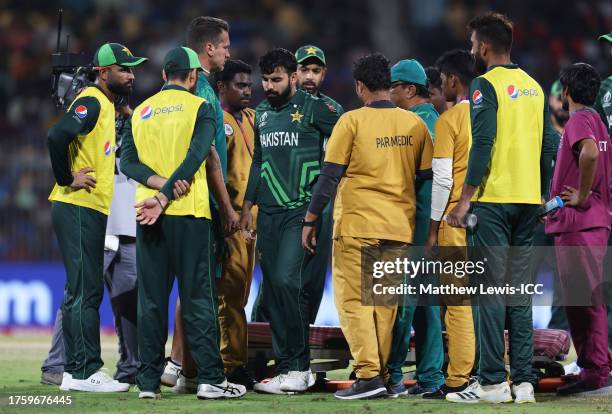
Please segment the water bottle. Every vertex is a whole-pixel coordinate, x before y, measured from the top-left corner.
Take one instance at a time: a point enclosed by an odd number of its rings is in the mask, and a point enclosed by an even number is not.
[[[474,214],[469,213],[464,216],[463,222],[467,229],[470,230],[474,230],[477,224],[477,216]],[[447,218],[446,214],[443,218],[445,222]]]
[[[463,221],[465,225],[468,230],[474,230],[477,224],[477,216],[474,214],[469,213],[467,214],[466,214]]]
[[[549,215],[555,212],[564,206],[564,202],[563,201],[559,196],[556,196],[541,206],[539,213],[539,216],[542,217]]]

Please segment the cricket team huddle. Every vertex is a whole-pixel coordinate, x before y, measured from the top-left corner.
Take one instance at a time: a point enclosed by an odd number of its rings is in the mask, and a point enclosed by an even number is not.
[[[471,50],[448,50],[428,69],[412,58],[392,64],[379,52],[360,57],[353,65],[355,92],[363,106],[350,112],[322,92],[327,62],[323,49],[309,44],[294,51],[272,48],[258,60],[265,100],[251,110],[252,68],[244,62],[230,59],[230,25],[217,17],[196,17],[187,28],[186,46],[172,49],[164,56],[161,90],[132,109],[117,98],[130,95],[136,74],[132,69],[146,61],[119,43],[104,43],[94,55],[96,83],[83,89],[68,110],[48,132],[48,146],[56,184],[50,196],[52,221],[66,270],[65,296],[55,324],[52,348],[42,367],[41,382],[59,385],[62,391],[122,392],[137,384],[140,399],[161,399],[161,385],[205,399],[242,397],[248,391],[288,395],[307,391],[315,383],[310,367],[309,330],[318,313],[331,252],[334,301],[354,363],[355,383],[334,393],[340,399],[412,396],[463,403],[492,402],[534,403],[537,378],[532,370],[533,324],[531,301],[509,307],[501,296],[480,307],[469,298],[449,305],[363,305],[362,300],[362,248],[367,247],[441,246],[531,247],[538,232],[555,246],[561,297],[569,295],[576,284],[594,290],[604,281],[603,263],[612,222],[611,184],[612,77],[603,81],[592,66],[580,62],[563,69],[548,98],[540,85],[510,59],[514,27],[506,16],[488,11],[469,22]],[[590,306],[571,306],[564,310],[578,357],[578,371],[557,390],[557,395],[612,395],[607,308],[603,300]],[[247,304],[256,254],[263,276],[251,319],[270,323],[277,376],[257,382],[248,371]],[[114,379],[102,371],[99,311],[105,284],[109,292],[119,343],[119,359]],[[488,279],[528,283],[533,277],[529,260],[511,260],[505,249],[488,251]],[[179,291],[171,355],[166,357],[169,297],[176,276]],[[406,388],[403,369],[414,327],[416,346],[416,385]],[[541,203],[559,195],[564,207],[542,219]],[[466,229],[466,215],[476,215],[477,227]],[[446,329],[448,365],[443,370],[445,354],[442,330]],[[612,33],[599,39],[612,43]],[[441,284],[454,282],[440,277]]]

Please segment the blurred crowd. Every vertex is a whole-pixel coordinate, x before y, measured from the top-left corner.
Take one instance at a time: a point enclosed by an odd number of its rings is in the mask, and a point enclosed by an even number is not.
[[[506,13],[515,23],[513,59],[539,81],[547,91],[562,67],[574,61],[590,62],[605,78],[612,73],[612,58],[597,41],[597,36],[612,29],[612,2],[604,0],[533,0],[529,2],[439,0],[333,0],[253,0],[164,1],[155,0],[63,0],[60,5],[64,10],[62,45],[90,56],[103,42],[117,42],[127,45],[135,55],[150,57],[150,63],[136,70],[135,94],[129,99],[132,106],[159,89],[161,60],[168,49],[183,42],[185,29],[191,18],[200,15],[214,15],[227,20],[231,26],[231,55],[253,65],[255,82],[253,107],[262,100],[263,94],[258,86],[257,58],[273,45],[293,49],[311,42],[323,48],[327,56],[328,72],[323,91],[350,109],[356,107],[350,65],[358,56],[374,50],[384,52],[392,61],[404,58],[416,58],[429,67],[444,50],[469,47],[469,35],[464,26],[475,15],[487,9]],[[39,0],[0,0],[0,46],[4,58],[0,62],[0,223],[0,261],[47,261],[60,259],[50,221],[48,197],[53,181],[46,145],[46,131],[59,114],[50,97],[51,54],[56,48],[58,2]]]

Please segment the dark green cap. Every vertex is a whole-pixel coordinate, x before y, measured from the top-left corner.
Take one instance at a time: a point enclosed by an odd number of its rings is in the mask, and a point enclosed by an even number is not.
[[[598,38],[601,41],[605,41],[612,42],[612,32],[610,32],[610,33],[602,35]]]
[[[295,56],[298,63],[301,63],[307,59],[311,58],[315,58],[319,60],[325,67],[326,61],[324,52],[319,47],[312,45],[306,45],[296,49]]]
[[[136,66],[148,60],[148,58],[140,57],[135,57],[127,47],[118,43],[106,43],[100,47],[94,55],[93,64],[97,67],[102,67],[114,65],[126,66],[131,67]]]
[[[559,79],[558,79],[552,84],[550,92],[551,97],[552,96],[560,96],[562,92],[562,88],[563,89]]]
[[[187,47],[178,47],[169,51],[166,55],[163,62],[164,70],[168,73],[177,72],[175,71],[195,69],[203,70],[197,54],[195,51]]]
[[[428,84],[427,76],[423,67],[417,60],[411,59],[407,59],[397,62],[391,69],[391,83],[402,82],[421,85],[427,88]]]

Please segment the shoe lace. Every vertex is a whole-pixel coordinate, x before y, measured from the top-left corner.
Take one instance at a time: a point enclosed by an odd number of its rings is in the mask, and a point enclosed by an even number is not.
[[[220,385],[214,384],[213,387],[217,388],[223,391],[224,395],[226,393],[232,394],[230,395],[238,394],[240,390],[231,383],[226,381],[224,385]]]
[[[95,373],[92,379],[96,379],[97,380],[101,382],[99,383],[108,383],[113,382],[113,379],[112,379],[104,368],[101,369]]]

